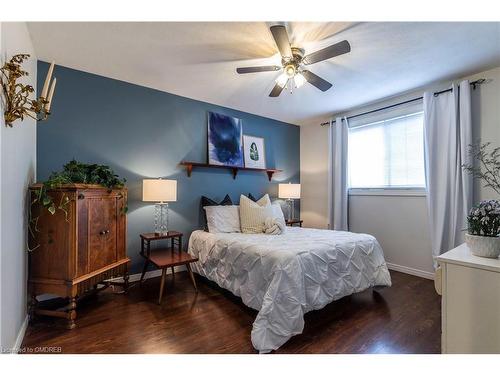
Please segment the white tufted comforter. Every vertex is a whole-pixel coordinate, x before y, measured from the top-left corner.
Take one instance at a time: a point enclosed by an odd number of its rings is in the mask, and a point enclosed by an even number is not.
[[[198,262],[192,264],[195,271],[242,298],[243,303],[259,312],[254,322],[251,337],[253,346],[262,353],[277,349],[291,337],[302,332],[304,324],[303,315],[308,311],[320,309],[332,301],[374,286],[391,286],[391,280],[380,245],[373,236],[348,232],[300,228],[287,228],[285,234],[278,236],[259,234],[225,233],[212,234],[202,231],[194,231],[190,237],[188,253],[200,258]]]

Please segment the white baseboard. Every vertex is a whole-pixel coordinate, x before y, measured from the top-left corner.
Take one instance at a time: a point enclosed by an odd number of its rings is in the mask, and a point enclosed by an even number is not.
[[[27,328],[28,327],[29,317],[27,314],[19,330],[14,346],[11,353],[16,355],[19,351],[21,347]]]
[[[391,263],[387,263],[388,268],[391,270],[397,271],[408,274],[428,279],[433,280],[434,280],[434,273],[417,269]]]

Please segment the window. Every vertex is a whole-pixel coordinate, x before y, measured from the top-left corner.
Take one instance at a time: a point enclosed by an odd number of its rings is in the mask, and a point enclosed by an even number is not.
[[[349,188],[425,188],[423,125],[423,111],[410,114],[391,118],[354,127],[349,129],[348,153],[349,183]]]

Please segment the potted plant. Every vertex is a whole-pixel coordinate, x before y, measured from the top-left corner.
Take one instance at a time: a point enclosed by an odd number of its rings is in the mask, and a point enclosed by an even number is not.
[[[472,254],[483,257],[496,258],[500,255],[500,237],[498,236],[500,232],[500,203],[496,200],[484,200],[471,209],[467,217],[468,227],[468,231],[465,235],[466,242],[472,253]]]
[[[48,211],[51,215],[55,215],[58,210],[62,211],[67,219],[70,199],[64,192],[56,202],[50,192],[62,188],[76,184],[99,185],[107,188],[111,191],[113,189],[122,189],[127,181],[118,177],[111,168],[105,165],[81,163],[75,160],[72,160],[64,165],[62,171],[53,172],[46,181],[32,186],[32,190],[31,203],[29,207],[28,218],[29,239],[34,240],[38,231],[39,212],[39,210],[32,210],[37,206]],[[38,243],[37,245],[27,250],[32,251],[39,247]],[[127,205],[124,206],[123,213],[127,213]],[[33,211],[37,211],[38,214],[33,215]]]
[[[468,227],[468,232],[465,236],[466,242],[472,253],[472,254],[483,257],[496,258],[500,255],[500,203],[496,200],[483,200],[476,206],[471,209],[467,217]],[[500,195],[500,147],[495,148],[489,152],[490,143],[488,143],[469,145],[469,153],[472,158],[473,164],[463,164],[463,169],[472,174],[474,178],[484,181],[484,186],[492,189]]]

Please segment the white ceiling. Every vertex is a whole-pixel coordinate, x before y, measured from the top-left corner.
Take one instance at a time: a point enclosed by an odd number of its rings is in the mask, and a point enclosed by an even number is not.
[[[236,67],[279,63],[279,57],[269,29],[270,23],[261,22],[245,23],[204,22],[200,23],[29,23],[29,28],[39,60],[48,61],[55,60],[57,64],[153,88],[191,98],[240,110],[300,125],[315,122],[337,112],[438,81],[453,79],[500,65],[500,23],[286,23],[292,45],[303,47],[309,53],[345,39],[351,44],[351,53],[309,66],[311,71],[333,83],[333,87],[325,93],[308,84],[291,93],[283,92],[279,98],[267,97],[279,72],[268,72],[240,75],[235,72]]]

